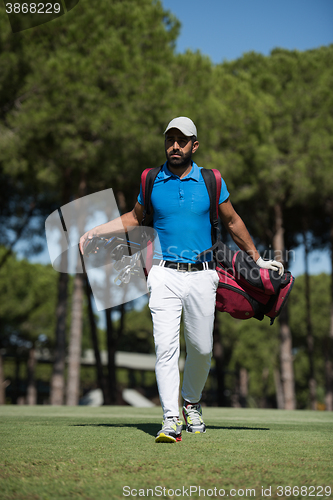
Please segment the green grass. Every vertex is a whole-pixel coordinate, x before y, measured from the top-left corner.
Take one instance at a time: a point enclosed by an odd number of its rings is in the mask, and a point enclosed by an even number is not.
[[[175,444],[155,444],[154,437],[161,425],[161,409],[135,409],[128,407],[38,407],[6,406],[0,408],[0,500],[80,499],[103,500],[133,498],[136,492],[138,498],[161,498],[209,498],[221,498],[217,492],[222,489],[229,498],[250,498],[249,488],[255,490],[251,498],[333,498],[326,487],[333,489],[333,414],[323,412],[204,408],[204,416],[208,429],[206,434],[193,436],[183,431],[183,441]],[[299,487],[300,492],[289,495],[286,486]],[[124,486],[131,487],[133,495],[125,496],[129,490]],[[191,485],[199,490],[190,495]],[[262,496],[262,486],[266,489],[272,487]]]

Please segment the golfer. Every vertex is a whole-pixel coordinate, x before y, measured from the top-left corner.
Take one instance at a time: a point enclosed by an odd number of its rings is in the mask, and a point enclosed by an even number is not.
[[[186,355],[182,388],[183,412],[187,432],[198,434],[206,432],[200,401],[202,392],[210,370],[216,289],[219,281],[214,262],[196,263],[196,256],[212,246],[209,195],[199,167],[193,162],[192,157],[199,148],[196,125],[188,117],[176,117],[167,125],[165,132],[165,145],[166,161],[155,180],[151,196],[153,212],[153,225],[158,234],[160,242],[160,253],[155,253],[152,267],[149,273],[147,283],[150,295],[149,306],[152,314],[156,361],[155,371],[160,399],[163,410],[163,421],[161,430],[157,434],[155,442],[181,442],[182,422],[179,418],[179,338],[180,322],[183,314]],[[226,185],[223,178],[219,203],[219,216],[237,246],[250,254],[260,267],[284,272],[282,264],[275,261],[264,261],[260,256],[242,220],[232,206]],[[86,240],[95,237],[110,237],[131,227],[140,225],[143,218],[144,203],[141,189],[137,202],[133,210],[114,220],[88,231],[80,240],[81,253]]]

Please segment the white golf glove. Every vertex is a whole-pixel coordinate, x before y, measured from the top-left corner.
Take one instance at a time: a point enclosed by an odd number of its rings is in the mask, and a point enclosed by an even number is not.
[[[278,271],[280,276],[282,276],[284,272],[284,268],[283,264],[277,261],[273,260],[263,260],[262,257],[259,257],[259,258],[256,262],[257,265],[262,268],[266,269],[270,269],[276,271]]]

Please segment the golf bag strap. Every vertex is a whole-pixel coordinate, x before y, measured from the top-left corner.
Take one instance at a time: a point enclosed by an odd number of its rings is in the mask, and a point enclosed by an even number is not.
[[[212,244],[214,245],[218,238],[218,210],[221,187],[222,182],[220,172],[216,169],[206,169],[202,168],[201,172],[206,185],[210,200],[210,219],[212,231]]]
[[[148,168],[143,171],[141,175],[141,180],[142,192],[144,204],[144,213],[142,223],[143,226],[147,215],[150,215],[151,211],[151,195],[154,183],[157,176],[161,169],[162,169],[163,165],[162,166],[153,168]]]
[[[152,168],[148,168],[143,171],[141,175],[141,184],[144,208],[143,213],[143,218],[141,222],[141,226],[152,225],[151,214],[151,195],[154,183],[157,176],[163,166]],[[148,277],[148,274],[152,265],[153,255],[153,246],[152,242],[147,234],[145,230],[142,232],[141,245],[142,249],[146,247],[147,251],[146,262],[144,262],[142,252],[140,253],[140,257],[146,278]],[[148,221],[146,220],[148,215]]]

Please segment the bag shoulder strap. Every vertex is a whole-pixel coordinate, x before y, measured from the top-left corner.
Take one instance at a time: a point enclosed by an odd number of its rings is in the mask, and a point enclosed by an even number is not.
[[[201,171],[209,196],[210,200],[210,219],[212,230],[212,243],[215,244],[218,238],[218,210],[222,181],[220,172],[216,169],[206,169],[202,168]]]
[[[162,166],[153,168],[148,168],[143,171],[141,175],[141,181],[142,191],[144,206],[144,213],[142,223],[143,226],[147,215],[151,215],[151,195],[154,183],[157,176],[161,169],[162,169],[163,165]]]

